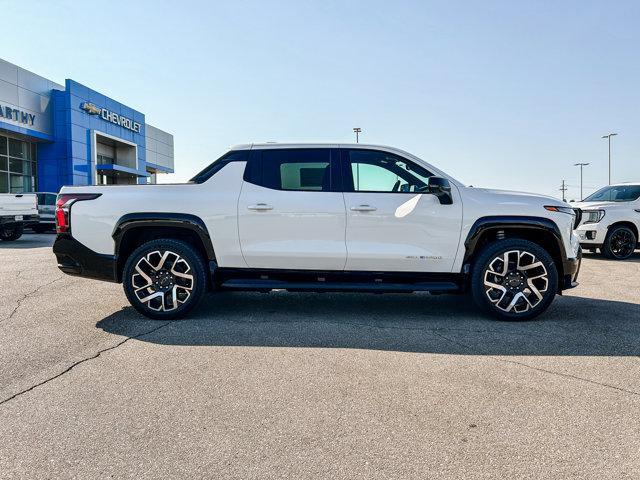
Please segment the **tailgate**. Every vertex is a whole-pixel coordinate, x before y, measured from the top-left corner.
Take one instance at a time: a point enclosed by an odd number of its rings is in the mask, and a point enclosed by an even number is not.
[[[34,215],[38,213],[37,210],[36,194],[0,194],[0,216],[17,215]]]

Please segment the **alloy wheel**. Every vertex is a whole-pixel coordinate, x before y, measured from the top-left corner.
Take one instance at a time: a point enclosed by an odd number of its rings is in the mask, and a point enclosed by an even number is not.
[[[176,309],[187,301],[190,297],[194,288],[194,278],[191,267],[187,261],[177,253],[167,250],[163,251],[155,250],[143,256],[136,264],[131,279],[134,294],[138,300],[152,310],[168,312]]]
[[[610,238],[610,250],[614,257],[624,259],[631,255],[635,249],[635,239],[632,232],[624,228],[614,231]]]
[[[495,307],[507,313],[524,313],[536,307],[544,298],[549,286],[549,275],[543,262],[536,258],[535,254],[522,250],[511,250],[501,254],[490,261],[484,273],[484,287],[486,296]]]

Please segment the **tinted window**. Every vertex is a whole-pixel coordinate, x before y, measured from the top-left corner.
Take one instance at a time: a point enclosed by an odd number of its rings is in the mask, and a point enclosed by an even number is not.
[[[203,183],[214,175],[229,163],[237,161],[247,161],[248,151],[244,150],[236,150],[227,153],[222,157],[215,161],[200,172],[191,179],[190,182],[197,183]]]
[[[256,164],[258,175],[253,177],[255,183],[268,188],[279,190],[306,191],[331,191],[331,170],[330,149],[267,149],[257,153]]]
[[[603,201],[624,202],[637,200],[640,196],[640,186],[634,185],[623,185],[619,186],[604,187],[588,197],[583,201]]]
[[[424,168],[401,157],[385,152],[369,150],[354,149],[345,151],[344,156],[347,167],[347,174],[352,180],[352,191],[362,192],[407,193],[422,192],[427,190],[428,178],[433,175]]]

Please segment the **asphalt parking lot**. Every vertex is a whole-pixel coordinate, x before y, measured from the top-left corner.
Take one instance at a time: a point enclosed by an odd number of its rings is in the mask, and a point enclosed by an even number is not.
[[[469,298],[453,296],[260,293],[226,293],[211,295],[191,319],[177,322],[153,322],[142,317],[128,306],[120,285],[73,278],[59,273],[50,247],[54,235],[26,235],[19,241],[0,245],[0,478],[395,478],[640,478],[640,254],[622,264],[587,255],[583,263],[579,287],[559,299],[537,322],[501,323],[479,316]]]

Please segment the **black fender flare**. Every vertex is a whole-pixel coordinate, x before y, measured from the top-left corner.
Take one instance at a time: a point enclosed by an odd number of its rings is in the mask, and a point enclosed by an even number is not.
[[[465,241],[465,253],[463,265],[466,265],[471,257],[477,252],[478,242],[482,235],[488,231],[497,231],[508,228],[513,228],[533,230],[540,230],[552,235],[558,245],[561,256],[561,261],[565,262],[567,258],[565,246],[558,226],[553,220],[544,217],[524,216],[486,216],[476,220],[469,231]]]
[[[215,255],[211,237],[203,220],[199,217],[195,215],[180,213],[150,212],[132,213],[122,216],[116,223],[112,235],[115,245],[115,255],[118,257],[121,242],[126,232],[134,228],[145,227],[176,227],[186,229],[196,233],[202,242],[206,252],[209,261],[215,260]]]

